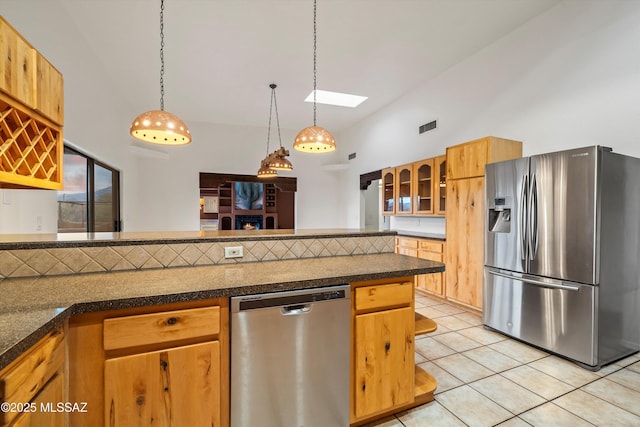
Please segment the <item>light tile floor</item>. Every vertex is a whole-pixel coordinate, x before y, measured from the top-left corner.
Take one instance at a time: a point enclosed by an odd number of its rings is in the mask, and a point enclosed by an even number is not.
[[[484,328],[479,313],[469,311],[421,293],[416,293],[416,311],[435,320],[439,328],[433,333],[416,338],[415,349],[416,363],[436,378],[438,385],[434,401],[369,425],[380,427],[498,426],[509,427],[532,426],[554,427],[597,426],[640,426],[640,354],[636,354],[594,372],[579,367],[572,363]]]

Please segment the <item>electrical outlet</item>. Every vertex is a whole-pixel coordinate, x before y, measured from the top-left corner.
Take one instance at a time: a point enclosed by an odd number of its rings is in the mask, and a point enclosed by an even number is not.
[[[241,246],[236,246],[234,247],[226,247],[224,248],[225,252],[225,258],[239,258],[243,257],[243,247]]]

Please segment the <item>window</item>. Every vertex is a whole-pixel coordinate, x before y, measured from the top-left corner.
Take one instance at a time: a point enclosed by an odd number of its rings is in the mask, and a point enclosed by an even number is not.
[[[64,189],[58,192],[58,232],[109,232],[120,231],[121,227],[119,207],[119,172],[112,168],[65,145],[63,163]]]

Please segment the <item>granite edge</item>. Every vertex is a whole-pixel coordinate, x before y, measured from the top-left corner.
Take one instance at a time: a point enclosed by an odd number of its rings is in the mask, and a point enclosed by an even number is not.
[[[189,237],[181,238],[177,237],[157,238],[134,238],[87,240],[56,240],[46,241],[0,242],[0,250],[46,249],[59,248],[92,247],[123,246],[167,244],[212,243],[234,241],[232,242],[283,240],[303,240],[323,238],[375,237],[380,236],[394,236],[399,234],[395,231],[380,230],[368,232],[357,231],[351,232],[347,231],[335,233],[321,231],[315,234],[301,234],[243,235]]]

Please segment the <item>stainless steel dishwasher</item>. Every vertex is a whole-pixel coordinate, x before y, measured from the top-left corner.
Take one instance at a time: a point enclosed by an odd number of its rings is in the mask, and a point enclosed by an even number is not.
[[[231,298],[231,427],[340,427],[349,425],[350,321],[350,285],[340,285],[328,287],[236,297]]]

